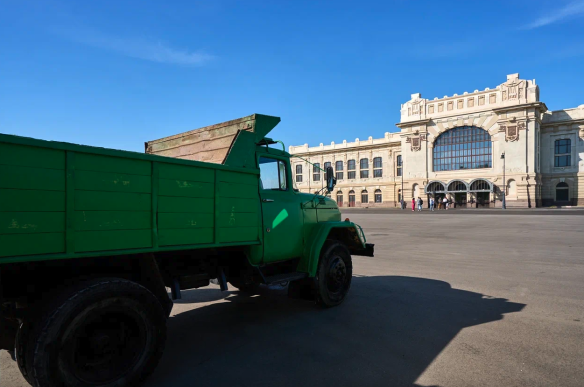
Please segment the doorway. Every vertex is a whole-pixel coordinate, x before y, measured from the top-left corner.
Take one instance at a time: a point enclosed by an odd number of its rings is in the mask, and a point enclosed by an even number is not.
[[[477,201],[477,208],[488,208],[490,205],[490,193],[488,192],[478,192],[476,193]]]
[[[465,192],[456,192],[455,194],[454,192],[454,197],[455,207],[459,207],[464,208],[467,206],[467,193]]]

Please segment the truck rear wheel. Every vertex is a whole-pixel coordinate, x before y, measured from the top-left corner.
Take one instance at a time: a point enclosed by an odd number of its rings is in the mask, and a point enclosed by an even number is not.
[[[316,300],[319,305],[326,307],[336,306],[342,303],[351,285],[352,273],[352,262],[350,253],[348,249],[343,243],[336,241],[327,241],[322,249],[315,281],[316,295]]]
[[[23,358],[18,362],[27,381],[36,387],[77,386],[107,386],[116,387],[137,385],[153,371],[162,354],[166,337],[166,314],[155,296],[147,289],[136,283],[121,279],[101,279],[87,282],[62,294],[55,299],[48,312],[28,326],[21,327],[22,340],[19,353]]]

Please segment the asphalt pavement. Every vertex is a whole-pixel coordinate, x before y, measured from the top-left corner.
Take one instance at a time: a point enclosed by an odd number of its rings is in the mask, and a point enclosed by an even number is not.
[[[349,296],[340,307],[323,310],[306,301],[288,299],[283,288],[262,289],[259,295],[245,297],[234,291],[220,292],[215,286],[183,292],[184,299],[176,303],[168,324],[169,334],[166,351],[158,368],[146,383],[147,387],[238,386],[360,386],[584,386],[584,215],[584,211],[574,210],[538,211],[518,210],[478,212],[462,211],[418,212],[394,210],[355,210],[344,211],[343,215],[362,225],[370,242],[375,243],[375,257],[354,257],[354,276]],[[8,387],[26,386],[15,365],[4,350],[0,357],[0,385]]]

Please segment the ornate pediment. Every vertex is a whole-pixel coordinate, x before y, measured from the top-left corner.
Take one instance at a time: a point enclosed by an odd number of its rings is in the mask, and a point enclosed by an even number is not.
[[[519,74],[513,74],[508,77],[508,81],[500,85],[501,97],[503,101],[518,101],[521,99],[526,99],[526,93],[527,81],[519,79]]]

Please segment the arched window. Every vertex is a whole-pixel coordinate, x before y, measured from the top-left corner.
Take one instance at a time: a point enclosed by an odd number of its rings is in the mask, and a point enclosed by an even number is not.
[[[571,139],[561,139],[555,141],[554,154],[555,152],[554,163],[554,167],[566,167],[571,166]]]
[[[373,160],[373,176],[374,178],[378,178],[382,177],[382,157],[375,157]]]
[[[361,203],[368,203],[368,194],[367,190],[363,190],[361,193]]]
[[[355,172],[356,167],[356,163],[354,159],[350,160],[348,160],[348,168],[347,166],[348,174],[348,179],[355,179],[356,175],[356,170]]]
[[[369,173],[369,163],[368,165],[369,160],[366,158],[362,158],[360,161],[360,178],[368,178],[369,176],[368,171]]]
[[[342,207],[343,203],[343,193],[342,191],[338,191],[336,197],[337,205],[340,207]]]
[[[374,193],[374,199],[375,203],[382,203],[382,191],[380,189],[376,189]]]
[[[448,191],[452,192],[459,191],[467,191],[467,187],[465,183],[461,181],[452,181],[448,186]]]
[[[427,193],[440,192],[444,192],[445,190],[445,185],[440,182],[433,182],[429,184],[426,190]]]
[[[470,189],[470,191],[491,191],[491,186],[488,181],[482,180],[476,180],[471,184]]]
[[[355,193],[352,189],[349,193],[349,207],[355,207]]]
[[[400,155],[398,155],[396,159],[396,176],[402,176],[402,167],[403,165],[402,160],[402,156]]]
[[[433,153],[433,163],[434,171],[445,171],[467,169],[492,168],[492,143],[490,134],[485,130],[477,127],[469,126],[464,126],[452,129],[445,132],[438,136],[434,144]]]
[[[420,193],[419,190],[419,186],[416,182],[416,184],[413,184],[412,189],[413,197],[415,198],[419,197]]]
[[[568,184],[564,182],[561,182],[556,185],[556,201],[569,201],[569,188]]]
[[[336,179],[339,180],[343,180],[343,161],[336,161],[335,165]]]

